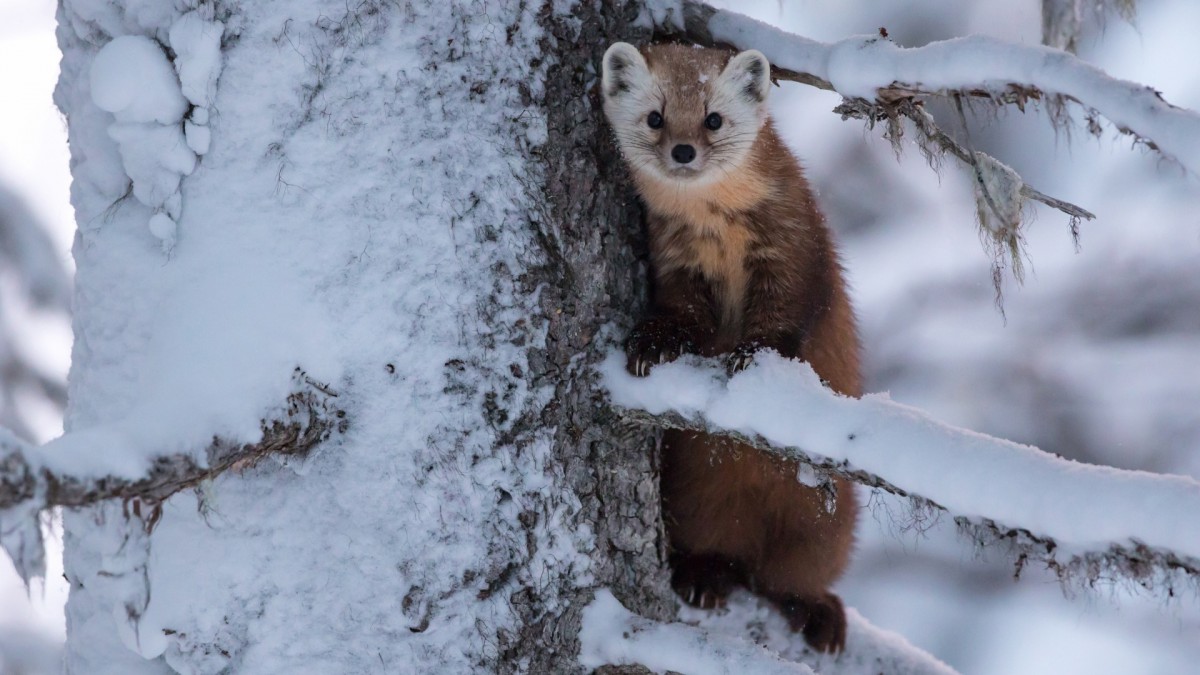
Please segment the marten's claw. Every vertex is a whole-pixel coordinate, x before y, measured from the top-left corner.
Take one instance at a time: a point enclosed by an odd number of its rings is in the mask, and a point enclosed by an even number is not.
[[[754,355],[758,348],[756,345],[740,345],[731,352],[726,359],[726,369],[727,375],[731,376],[743,370],[753,363]]]
[[[627,371],[637,377],[645,377],[655,365],[671,362],[692,348],[691,344],[685,336],[668,324],[661,322],[648,322],[636,328],[627,339],[625,347],[627,358]]]
[[[740,564],[733,560],[717,554],[707,554],[695,555],[674,553],[671,562],[673,571],[671,584],[676,593],[689,605],[703,609],[712,609],[723,608],[726,603],[726,598],[735,586],[744,583],[744,573]]]
[[[685,588],[678,587],[674,588],[687,605],[702,609],[719,609],[725,607],[728,589],[716,589],[699,586],[689,586]]]

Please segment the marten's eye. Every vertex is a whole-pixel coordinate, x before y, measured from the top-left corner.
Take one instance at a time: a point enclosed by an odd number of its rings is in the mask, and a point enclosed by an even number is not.
[[[663,127],[664,123],[663,116],[657,111],[652,111],[647,118],[647,124],[652,129],[659,129]]]
[[[719,114],[714,112],[709,114],[705,119],[704,124],[707,129],[714,131],[720,129],[723,123],[722,117]]]

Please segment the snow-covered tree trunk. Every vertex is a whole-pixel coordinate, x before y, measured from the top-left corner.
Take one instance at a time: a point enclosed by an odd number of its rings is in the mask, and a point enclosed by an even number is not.
[[[249,1],[189,2],[63,0],[59,14],[63,70],[56,97],[69,122],[78,224],[76,319],[66,436],[43,450],[43,465],[135,478],[160,454],[212,458],[213,441],[254,444],[285,414],[289,394],[315,390],[344,416],[304,458],[258,458],[176,494],[161,507],[114,499],[65,513],[69,673],[471,672],[492,671],[568,672],[577,668],[579,614],[598,586],[611,587],[622,602],[645,616],[664,618],[674,606],[665,582],[652,434],[622,422],[598,401],[591,366],[642,303],[638,213],[598,114],[595,63],[612,39],[634,39],[639,3]]]

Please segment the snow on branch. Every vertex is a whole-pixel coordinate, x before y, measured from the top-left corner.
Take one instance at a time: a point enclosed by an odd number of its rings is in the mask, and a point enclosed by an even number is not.
[[[1200,172],[1200,114],[1171,105],[1150,87],[1114,78],[1069,53],[1051,47],[1018,45],[978,35],[936,42],[917,48],[902,48],[889,41],[883,28],[878,35],[853,37],[833,43],[823,43],[785,32],[732,11],[718,10],[700,2],[685,0],[682,4],[658,9],[653,15],[657,29],[668,35],[680,35],[696,44],[761,50],[772,64],[772,79],[794,81],[841,94],[846,100],[834,110],[844,117],[887,122],[887,136],[899,153],[903,117],[911,120],[924,156],[936,166],[936,157],[948,152],[971,168],[975,181],[981,230],[990,243],[998,304],[1002,258],[1007,255],[1017,281],[1021,281],[1021,214],[1026,200],[1038,201],[1069,215],[1072,234],[1077,236],[1080,220],[1094,217],[1089,211],[1031,188],[1011,169],[983,153],[962,146],[938,128],[922,104],[933,96],[952,99],[961,111],[963,100],[1023,107],[1031,101],[1043,101],[1055,126],[1067,125],[1066,105],[1071,101],[1084,108],[1089,131],[1100,134],[1099,115],[1108,118],[1118,130],[1194,172]],[[1055,32],[1075,35],[1058,20],[1077,9],[1078,2],[1047,0]],[[1132,0],[1105,0],[1127,16],[1132,10]]]
[[[959,96],[982,98],[999,103],[1023,104],[1028,100],[1057,96],[1076,103],[1109,119],[1121,132],[1129,134],[1194,172],[1200,172],[1200,114],[1168,104],[1157,91],[1147,86],[1115,78],[1068,53],[1050,47],[1013,44],[981,35],[934,42],[918,48],[901,48],[882,36],[857,36],[829,44],[794,35],[730,11],[717,10],[700,2],[684,1],[682,23],[673,14],[662,30],[682,30],[686,37],[702,44],[758,49],[768,56],[775,78],[793,80],[836,92],[849,99],[864,99],[885,105],[904,97]]]
[[[725,611],[686,610],[681,622],[667,623],[652,621],[628,611],[607,589],[599,589],[593,601],[583,611],[580,638],[580,664],[605,675],[621,673],[676,672],[693,674],[754,673],[798,674],[836,672],[845,675],[954,675],[955,670],[895,634],[875,627],[852,608],[847,609],[848,630],[846,650],[836,656],[813,653],[776,612],[760,599],[743,592],[734,592]]]
[[[601,365],[604,381],[619,412],[630,421],[659,426],[694,430],[726,436],[800,463],[832,488],[829,476],[838,476],[912,500],[916,507],[949,513],[961,530],[983,545],[1007,543],[1016,557],[1017,573],[1029,562],[1044,563],[1063,583],[1133,580],[1148,590],[1173,596],[1182,581],[1194,586],[1200,578],[1200,522],[1191,516],[1200,511],[1200,482],[1187,478],[1077,463],[1031,447],[940,424],[919,411],[893,402],[880,393],[855,399],[840,396],[825,388],[807,364],[760,351],[751,368],[728,379],[723,369],[694,357],[656,367],[649,377],[637,379],[624,372],[623,357],[614,353]]]
[[[303,456],[335,432],[343,432],[347,425],[344,412],[335,405],[336,392],[297,371],[297,389],[287,399],[284,415],[261,422],[262,438],[255,443],[241,443],[215,437],[202,455],[182,454],[156,457],[142,477],[129,478],[116,469],[107,473],[94,471],[78,476],[54,471],[37,463],[33,446],[0,429],[0,545],[8,552],[24,580],[43,574],[42,545],[38,516],[45,509],[57,506],[80,507],[111,499],[123,499],[131,511],[151,528],[157,519],[161,502],[177,492],[194,487],[229,470],[245,470],[270,455]]]

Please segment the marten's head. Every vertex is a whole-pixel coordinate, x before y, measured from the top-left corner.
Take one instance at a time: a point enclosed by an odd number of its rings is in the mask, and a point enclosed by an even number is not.
[[[620,148],[631,169],[643,177],[683,186],[698,187],[718,182],[735,172],[743,165],[767,116],[766,99],[770,83],[769,64],[763,54],[753,49],[732,55],[725,51],[668,44],[647,46],[642,52],[627,43],[614,43],[604,55],[602,83],[605,113],[618,139]]]

